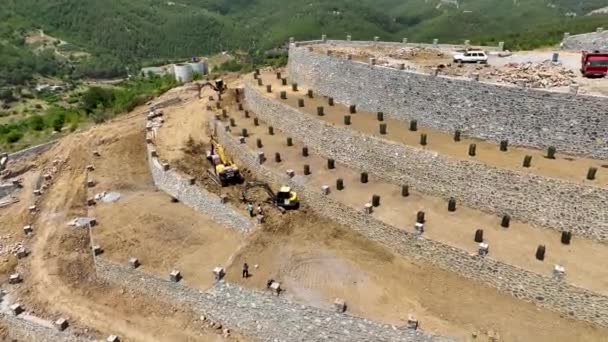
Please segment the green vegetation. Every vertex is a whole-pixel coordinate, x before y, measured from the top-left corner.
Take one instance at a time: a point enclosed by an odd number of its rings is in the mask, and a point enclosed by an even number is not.
[[[34,54],[26,49],[19,48],[8,43],[0,42],[0,74],[0,87],[6,87],[12,85],[23,85],[32,80],[34,74],[43,74],[49,76],[57,76],[64,73],[63,65],[57,61],[51,53]]]
[[[129,111],[168,90],[175,86],[176,82],[170,77],[153,77],[127,81],[113,88],[91,87],[82,94],[80,101],[73,105],[65,104],[52,104],[46,111],[16,120],[12,119],[7,123],[0,125],[0,145],[3,150],[14,150],[33,143],[47,140],[55,134],[66,131],[74,131],[80,124],[88,122],[100,123],[121,113]]]
[[[239,50],[257,54],[283,44],[292,36],[299,40],[317,38],[323,33],[331,37],[345,37],[348,33],[355,39],[370,39],[375,35],[387,40],[398,40],[406,36],[412,41],[429,41],[437,37],[443,42],[457,42],[467,39],[477,43],[494,43],[504,40],[509,48],[529,48],[558,43],[564,31],[575,33],[592,31],[606,22],[606,16],[584,16],[590,11],[607,5],[605,0],[522,0],[514,1],[492,0],[458,0],[458,6],[436,0],[311,0],[303,2],[299,0],[183,0],[176,2],[157,0],[4,0],[0,17],[0,82],[19,84],[27,83],[34,74],[52,75],[67,75],[75,80],[82,77],[107,78],[126,75],[127,69],[134,70],[152,62],[182,59],[192,55],[204,55],[226,50],[235,51]],[[70,43],[62,45],[55,42],[64,59],[49,53],[33,53],[24,48],[24,33],[39,28]],[[83,49],[90,53],[89,57],[66,61],[64,56]],[[234,62],[225,66],[228,70],[238,69]],[[576,17],[565,16],[574,13]]]
[[[13,149],[77,129],[79,125],[89,122],[101,122],[119,113],[127,111],[175,85],[172,79],[155,77],[128,81],[111,88],[100,87],[78,88],[81,78],[123,78],[129,74],[137,74],[142,66],[181,61],[189,56],[207,55],[228,50],[236,57],[220,65],[214,72],[248,72],[263,65],[284,66],[288,59],[282,48],[290,36],[299,40],[318,39],[322,34],[341,39],[350,34],[354,40],[369,40],[376,35],[386,40],[400,41],[404,36],[413,41],[431,41],[434,37],[445,43],[458,42],[468,39],[475,44],[494,45],[503,40],[511,50],[534,48],[558,43],[565,31],[573,34],[592,31],[599,26],[606,26],[608,15],[585,16],[589,11],[606,6],[606,0],[458,0],[458,6],[439,0],[184,0],[177,1],[149,0],[2,0],[0,18],[0,147]],[[34,93],[33,86],[42,79],[69,85],[71,90],[65,93],[48,92]],[[32,38],[31,33],[41,29],[58,40],[41,35]]]
[[[3,6],[11,15],[11,20],[20,22],[23,26],[42,27],[46,32],[63,38],[76,46],[84,47],[95,57],[86,59],[77,65],[73,73],[78,76],[107,77],[125,74],[124,65],[135,69],[151,61],[181,59],[193,55],[203,55],[225,50],[264,51],[284,44],[291,35],[299,40],[317,38],[323,33],[331,37],[345,37],[348,33],[355,39],[369,39],[375,35],[387,40],[399,40],[406,36],[412,41],[429,41],[437,37],[443,42],[459,42],[466,38],[476,42],[491,42],[504,41],[513,48],[527,48],[558,43],[564,31],[575,33],[591,31],[606,21],[606,16],[585,16],[589,11],[606,5],[605,0],[552,0],[521,0],[515,1],[493,0],[458,0],[458,6],[436,0],[311,0],[307,1],[293,0],[182,0],[176,3],[159,0],[6,0]],[[578,14],[573,18],[565,14]]]
[[[263,53],[259,51],[252,51],[246,54],[237,55],[236,58],[230,60],[223,63],[212,71],[215,73],[230,72],[241,72],[245,73],[250,72],[259,67],[265,66],[278,67],[284,67],[287,63],[288,56],[286,52],[277,50],[279,51],[270,51]],[[216,78],[213,74],[211,78]]]

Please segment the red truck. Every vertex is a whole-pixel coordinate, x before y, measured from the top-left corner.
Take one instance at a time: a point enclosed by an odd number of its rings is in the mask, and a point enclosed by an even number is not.
[[[584,77],[605,77],[608,73],[608,51],[582,51],[581,60],[581,72]]]

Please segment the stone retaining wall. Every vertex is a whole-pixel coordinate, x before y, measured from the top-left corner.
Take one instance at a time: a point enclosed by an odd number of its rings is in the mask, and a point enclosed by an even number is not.
[[[52,140],[52,141],[42,144],[34,146],[9,154],[9,161],[16,160],[33,156],[38,155],[50,149],[54,144],[58,142],[58,140]]]
[[[398,48],[406,47],[427,48],[436,48],[456,50],[471,48],[481,49],[485,51],[503,51],[503,49],[498,46],[484,46],[476,45],[454,44],[436,44],[413,42],[408,42],[404,44],[403,42],[373,41],[355,41],[333,40],[329,39],[325,41],[321,40],[304,41],[295,43],[298,46],[305,46],[322,44],[335,45],[358,47],[359,46],[370,46]]]
[[[92,341],[89,339],[77,337],[67,331],[61,332],[55,329],[46,327],[9,315],[0,313],[0,320],[5,321],[9,327],[8,334],[9,338],[19,341],[38,342],[56,341],[75,342],[83,342]]]
[[[561,280],[541,275],[485,257],[471,255],[462,250],[431,240],[416,237],[409,233],[389,225],[361,211],[357,211],[327,196],[321,194],[321,189],[312,189],[297,180],[305,179],[300,177],[289,179],[286,175],[258,163],[257,156],[244,145],[238,143],[234,137],[224,131],[223,126],[217,129],[219,141],[244,165],[258,176],[277,184],[290,184],[314,211],[355,230],[373,241],[379,242],[397,253],[415,259],[419,259],[449,271],[509,293],[515,297],[564,314],[569,317],[590,322],[608,327],[608,298],[585,289],[573,286]],[[349,142],[344,140],[345,146]]]
[[[187,305],[195,311],[205,315],[249,337],[262,341],[362,341],[418,341],[422,342],[433,341],[449,341],[450,339],[425,335],[420,332],[399,328],[344,314],[340,314],[294,303],[282,297],[222,282],[217,283],[213,288],[204,292],[162,279],[110,262],[98,257],[96,261],[97,276],[110,282],[159,297],[172,303]]]
[[[15,190],[19,188],[18,186],[12,183],[1,183],[0,186],[0,198],[2,198],[14,192]]]
[[[289,134],[320,154],[369,173],[398,185],[407,184],[421,192],[447,199],[453,197],[471,207],[500,215],[507,214],[518,220],[529,222],[558,230],[571,230],[575,234],[598,240],[608,240],[608,210],[604,210],[608,201],[608,189],[581,185],[560,180],[496,168],[473,160],[459,160],[432,152],[396,143],[323,122],[290,106],[266,97],[257,90],[256,86],[245,83],[245,100],[249,108],[268,124]]]
[[[494,141],[509,140],[511,144],[543,148],[554,145],[558,152],[589,155],[598,158],[608,158],[608,120],[604,119],[608,104],[608,97],[578,95],[540,90],[535,90],[442,76],[435,76],[381,66],[372,66],[368,64],[320,54],[310,51],[306,48],[290,44],[288,68],[290,78],[297,83],[311,87],[321,94],[333,97],[337,102],[355,104],[363,110],[384,112],[386,116],[405,121],[416,119],[420,125],[452,133],[458,128],[466,135]]]
[[[587,33],[569,36],[562,41],[563,45],[563,48],[567,49],[582,50],[587,50],[591,51],[596,50],[608,50],[608,30],[602,30],[604,31],[597,32]]]
[[[250,232],[254,227],[254,223],[228,204],[222,203],[220,197],[195,184],[191,184],[189,178],[172,169],[164,170],[163,166],[157,157],[152,157],[151,152],[155,150],[153,144],[147,144],[147,157],[150,171],[156,187],[179,200],[179,201],[192,208],[207,215],[217,222],[225,226],[233,228],[243,232]]]
[[[367,342],[372,340],[395,341],[419,341],[423,342],[440,341],[451,341],[451,339],[426,335],[419,331],[414,331],[343,314],[302,305],[294,303],[284,298],[226,283],[222,281],[207,291],[201,291],[167,280],[109,261],[102,257],[93,255],[97,276],[103,280],[157,297],[174,304],[186,305],[195,311],[240,332],[244,335],[263,341],[353,341]],[[171,170],[165,170],[158,158],[150,155],[154,148],[154,144],[147,144],[147,157],[156,186],[190,206],[205,213],[224,225],[240,229],[251,229],[249,221],[220,202],[219,197],[191,184],[187,178]]]

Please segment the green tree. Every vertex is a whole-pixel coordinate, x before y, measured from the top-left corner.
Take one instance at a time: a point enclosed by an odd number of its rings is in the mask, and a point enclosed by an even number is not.
[[[29,124],[30,128],[36,131],[40,131],[44,130],[45,126],[45,123],[43,117],[39,115],[34,115],[29,118]]]
[[[87,113],[91,113],[101,105],[103,107],[108,107],[114,99],[114,94],[112,90],[98,87],[91,87],[83,94],[82,99],[82,109],[86,111]]]
[[[52,126],[54,131],[59,132],[61,131],[65,123],[65,115],[58,115],[54,117],[52,121]]]
[[[0,100],[5,101],[3,102],[10,103],[16,101],[16,98],[14,97],[12,89],[8,88],[1,88],[0,91]]]

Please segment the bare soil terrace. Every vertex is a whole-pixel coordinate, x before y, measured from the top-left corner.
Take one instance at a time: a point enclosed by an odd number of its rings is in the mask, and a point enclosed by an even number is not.
[[[335,223],[317,216],[303,203],[302,210],[283,214],[264,204],[267,220],[260,230],[254,232],[233,259],[227,270],[227,280],[258,289],[264,288],[267,278],[281,281],[286,290],[285,295],[298,302],[328,308],[336,297],[344,298],[349,306],[348,310],[357,315],[392,323],[403,324],[409,313],[414,313],[421,319],[423,330],[460,337],[469,340],[473,331],[479,334],[477,340],[496,334],[505,340],[518,341],[600,340],[605,332],[587,324],[567,319],[448,272],[398,256]],[[189,137],[198,145],[207,142],[206,121],[213,114],[205,112],[206,96],[203,100],[190,102],[165,110],[165,123],[157,134],[156,146],[161,158],[165,158],[164,151],[169,151],[167,160],[183,163],[182,168],[193,170],[204,168],[201,161],[189,155]],[[262,137],[269,164],[273,162],[274,151],[279,152],[286,161],[277,166],[282,170],[292,168],[299,173],[303,163],[296,162],[301,144],[288,148],[284,146],[285,135],[277,131],[273,137],[268,136],[264,125],[254,128],[251,120],[243,120],[242,113],[236,114],[237,130],[246,126],[252,134],[247,145],[254,150],[255,137]],[[326,163],[324,159],[311,155],[307,160],[313,171],[310,182],[317,181],[319,186],[338,174],[322,171]],[[361,194],[361,204],[372,195],[367,189],[354,190],[355,181],[346,179],[346,195]],[[224,95],[221,104],[230,113],[236,113],[232,94]],[[229,195],[229,200],[238,203],[239,186],[232,189],[223,188],[219,190]],[[252,276],[246,279],[241,278],[241,265],[245,262],[249,263]],[[434,212],[427,211],[437,223],[446,203],[441,203]],[[349,173],[343,165],[338,165],[337,171],[356,178],[356,173]],[[388,206],[388,200],[382,192],[383,206]],[[419,202],[418,195],[413,194],[409,200]],[[373,187],[380,184],[373,180],[366,186]],[[265,201],[264,195],[258,195],[255,201]],[[460,209],[454,214],[466,216],[465,212]],[[235,80],[230,87],[237,85],[240,80]],[[472,235],[466,234],[472,245]],[[280,184],[271,184],[275,189]]]
[[[147,241],[129,229],[120,229],[133,219],[128,210],[133,209],[144,213],[162,207],[157,193],[152,187],[145,167],[144,140],[144,117],[142,108],[138,108],[133,113],[83,132],[65,138],[49,151],[28,161],[36,165],[24,175],[24,187],[18,194],[20,201],[0,211],[0,233],[16,239],[22,236],[21,228],[26,224],[33,224],[34,234],[23,240],[31,255],[18,261],[13,255],[3,256],[2,279],[16,270],[24,276],[24,283],[17,285],[2,285],[8,291],[12,301],[19,301],[28,312],[51,321],[60,317],[68,317],[70,324],[69,331],[84,336],[103,338],[114,333],[126,341],[241,341],[246,340],[234,334],[227,338],[198,320],[198,316],[186,307],[178,307],[138,293],[100,281],[96,278],[91,255],[88,230],[66,226],[74,217],[87,215],[85,182],[86,178],[85,166],[93,163],[99,184],[126,193],[124,204],[129,202],[129,195],[141,190],[137,203],[128,207],[117,208],[113,222],[116,226],[102,223],[110,217],[99,216],[99,228],[110,227],[117,234],[105,238],[107,257],[112,257],[114,247],[126,251],[130,248],[120,243],[125,240],[131,241],[140,239],[149,244],[149,255],[154,254],[156,247],[162,245],[162,234]],[[27,212],[27,207],[31,205],[33,185],[40,171],[53,165],[58,165],[58,172],[54,174],[52,186],[44,192],[35,217]],[[165,195],[163,199],[172,206],[178,218],[190,223],[197,222],[201,216],[187,208],[180,210],[181,203],[171,203]],[[200,272],[200,280],[192,275],[193,283],[207,284],[205,278],[209,272],[207,268]],[[143,221],[140,231],[154,230],[154,223]],[[171,255],[170,245],[156,250],[161,255]],[[205,259],[199,252],[201,239],[193,239],[199,257]],[[192,227],[185,226],[184,235],[193,231],[202,235]],[[93,150],[102,152],[99,159],[93,158]],[[214,235],[209,232],[204,238],[214,239]],[[208,233],[209,227],[200,231]],[[60,164],[52,163],[56,158]],[[150,201],[147,194],[152,194]],[[177,263],[191,256],[186,256]]]
[[[102,191],[121,193],[121,199],[114,203],[99,202],[89,213],[98,219],[99,225],[93,228],[94,240],[104,248],[105,257],[122,264],[126,265],[130,257],[137,257],[142,264],[141,269],[167,279],[170,272],[175,269],[180,271],[184,277],[184,283],[190,286],[205,289],[213,285],[213,275],[211,271],[216,266],[226,264],[243,239],[241,235],[213,221],[207,216],[179,203],[171,203],[171,197],[156,189],[152,181],[147,164],[145,146],[141,141],[144,132],[142,125],[128,135],[116,136],[116,141],[106,143],[99,151],[101,156],[94,160],[95,170],[88,175],[97,182],[95,187],[89,189],[89,197]]]
[[[608,271],[603,266],[587,261],[600,256],[608,257],[608,250],[604,244],[576,237],[570,245],[560,244],[560,233],[512,220],[509,228],[501,228],[499,217],[466,207],[458,204],[456,212],[448,212],[446,200],[410,190],[410,196],[404,198],[401,194],[401,187],[372,177],[367,184],[360,183],[360,172],[345,165],[336,164],[336,168],[331,170],[327,168],[327,159],[310,152],[308,157],[302,157],[303,144],[294,140],[292,148],[286,145],[287,135],[275,128],[273,135],[268,134],[268,126],[259,119],[260,126],[253,125],[254,113],[250,113],[251,118],[245,119],[243,113],[233,108],[231,112],[236,121],[237,127],[232,129],[233,135],[237,138],[244,127],[248,130],[249,137],[245,144],[254,151],[263,151],[267,157],[266,165],[275,168],[283,173],[290,169],[295,171],[299,177],[304,177],[308,185],[321,191],[322,185],[329,185],[331,189],[330,195],[357,210],[362,210],[365,203],[371,203],[373,194],[381,196],[381,206],[374,208],[373,215],[379,219],[398,228],[412,232],[417,212],[421,210],[426,212],[425,237],[445,243],[475,254],[479,245],[473,240],[476,229],[484,228],[484,238],[490,245],[490,256],[497,260],[541,274],[550,275],[555,264],[564,265],[568,271],[567,281],[572,283],[608,295]],[[538,261],[535,256],[536,247],[541,244],[545,245],[547,252],[544,261]],[[337,178],[343,178],[345,187],[344,191],[337,191],[335,186]],[[310,166],[311,174],[307,176],[302,175],[305,163]],[[280,152],[281,162],[277,164],[274,155]],[[262,140],[262,148],[257,147],[257,138]]]
[[[137,108],[134,112],[113,121],[65,138],[52,149],[34,160],[35,166],[24,174],[24,187],[18,194],[20,202],[0,210],[0,233],[2,246],[24,240],[32,254],[19,262],[10,254],[0,254],[0,275],[3,280],[16,269],[24,275],[25,283],[10,288],[11,295],[36,314],[50,318],[68,316],[73,330],[102,337],[114,332],[127,341],[246,341],[233,333],[227,339],[199,321],[192,311],[98,281],[93,267],[87,230],[69,227],[65,224],[76,216],[94,215],[100,224],[93,228],[94,239],[105,249],[103,257],[125,264],[130,256],[139,257],[142,270],[163,277],[174,267],[183,272],[185,285],[206,289],[211,283],[211,268],[219,264],[227,267],[227,280],[261,290],[269,278],[281,281],[289,298],[301,303],[329,308],[336,297],[344,298],[353,314],[389,323],[404,324],[409,313],[415,313],[426,331],[479,341],[495,335],[506,341],[602,341],[608,334],[606,330],[550,312],[449,272],[396,255],[333,221],[316,216],[304,203],[300,211],[281,214],[269,204],[263,193],[255,193],[256,202],[263,203],[267,217],[266,224],[250,235],[241,235],[178,203],[172,203],[170,197],[155,189],[146,164],[144,133],[144,108]],[[262,138],[269,165],[281,170],[292,168],[300,175],[304,163],[311,165],[312,173],[306,180],[314,187],[335,183],[335,178],[344,177],[346,188],[343,192],[333,191],[331,195],[357,209],[370,200],[372,193],[381,195],[382,200],[374,215],[409,231],[419,208],[427,212],[427,237],[450,243],[471,251],[475,249],[472,232],[481,224],[491,244],[491,256],[508,258],[545,272],[558,261],[567,267],[569,280],[583,286],[597,286],[597,291],[605,291],[608,286],[603,280],[608,278],[597,262],[578,264],[580,260],[603,260],[605,252],[594,244],[575,238],[571,246],[560,246],[558,235],[513,222],[509,231],[499,227],[498,219],[460,206],[455,213],[448,213],[444,200],[426,197],[414,192],[405,200],[400,196],[398,187],[372,178],[368,184],[359,184],[357,172],[339,164],[336,170],[326,170],[326,159],[312,154],[305,160],[299,156],[302,145],[296,141],[294,147],[285,147],[285,135],[277,130],[270,137],[264,124],[256,127],[234,110],[234,97],[228,93],[221,102],[237,120],[238,128],[247,127],[252,135],[246,144],[255,151],[255,137]],[[212,192],[228,194],[230,201],[244,211],[239,201],[241,186],[220,188],[210,183],[205,175],[204,148],[208,139],[206,125],[211,114],[205,111],[208,93],[199,101],[187,87],[180,87],[162,97],[182,96],[183,102],[165,110],[165,122],[155,140],[159,156],[197,178],[197,182]],[[54,178],[52,187],[44,193],[37,216],[31,217],[26,211],[33,198],[32,191],[41,171],[51,165],[54,159],[61,160],[61,166]],[[86,199],[101,191],[120,191],[121,197],[116,203],[98,203],[93,209],[85,206]],[[548,253],[545,263],[534,261],[533,252],[538,240],[547,245]],[[86,191],[86,167],[89,163],[96,168],[88,176],[98,183]],[[34,235],[21,239],[21,228],[28,223],[34,224]],[[240,277],[243,262],[249,263],[252,276],[246,279]],[[273,159],[274,152],[280,152],[284,161],[278,165]],[[234,78],[229,80],[232,88],[242,80]],[[0,323],[0,337],[6,328]],[[242,170],[252,180],[249,170]]]
[[[307,88],[303,85],[299,85],[298,91],[293,91],[291,85],[283,86],[274,74],[266,72],[261,75],[264,85],[271,84],[273,92],[267,93],[265,87],[260,87],[260,92],[266,96],[287,104],[303,112],[311,115],[313,119],[321,120],[339,127],[347,127],[355,131],[426,150],[463,160],[474,160],[494,167],[559,179],[594,186],[608,186],[608,161],[592,159],[578,156],[565,155],[558,152],[555,159],[546,158],[547,152],[537,149],[513,146],[509,146],[506,152],[500,151],[498,144],[473,138],[462,137],[461,142],[455,142],[453,135],[419,125],[415,132],[409,130],[409,124],[399,120],[391,119],[385,117],[383,123],[387,124],[387,134],[380,134],[377,114],[359,110],[354,114],[350,114],[348,105],[336,103],[332,106],[328,105],[327,97],[315,94],[313,88],[313,99],[307,96]],[[590,166],[598,169],[595,180],[587,180],[586,176]],[[467,154],[470,143],[476,144],[476,157],[471,157]],[[526,155],[532,156],[532,163],[530,168],[523,167],[523,160]],[[420,143],[420,134],[427,134],[427,145],[423,147]],[[344,115],[351,115],[351,125],[344,125]],[[321,116],[316,115],[318,106],[323,106],[325,115]],[[280,100],[280,91],[287,91],[287,100]],[[303,99],[305,107],[298,107],[298,99]]]

